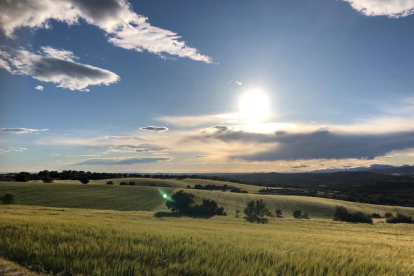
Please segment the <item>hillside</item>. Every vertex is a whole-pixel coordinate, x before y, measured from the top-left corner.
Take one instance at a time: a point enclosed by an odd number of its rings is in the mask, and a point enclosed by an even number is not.
[[[195,183],[204,184],[215,183],[220,186],[227,182],[188,179],[184,180],[169,180],[135,179],[136,186],[106,185],[106,181],[93,181],[85,186],[77,181],[66,181],[48,184],[40,183],[0,182],[0,193],[10,192],[16,194],[17,200],[16,204],[65,208],[81,208],[126,211],[143,211],[166,212],[165,199],[162,198],[160,190],[170,194],[191,185],[192,188]],[[263,199],[272,212],[277,208],[282,208],[285,217],[291,217],[292,212],[297,209],[305,210],[313,218],[332,218],[335,206],[342,205],[353,211],[362,211],[368,213],[376,212],[382,215],[386,212],[398,212],[414,216],[414,208],[357,203],[331,199],[301,196],[267,195],[251,194],[260,187],[252,185],[237,184],[238,187],[249,189],[249,194],[241,194],[228,192],[187,189],[200,198],[213,199],[221,206],[223,206],[229,215],[234,214],[236,209],[243,210],[247,202],[251,200]],[[164,187],[141,186],[145,185],[161,185]]]

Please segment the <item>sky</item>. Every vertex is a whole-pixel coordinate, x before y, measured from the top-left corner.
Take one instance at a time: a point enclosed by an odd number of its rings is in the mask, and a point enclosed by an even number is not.
[[[290,172],[368,166],[375,164],[414,165],[414,0],[317,0],[209,1],[43,0],[0,0],[0,144],[0,172],[54,170],[72,170],[118,172],[184,173],[193,172]]]

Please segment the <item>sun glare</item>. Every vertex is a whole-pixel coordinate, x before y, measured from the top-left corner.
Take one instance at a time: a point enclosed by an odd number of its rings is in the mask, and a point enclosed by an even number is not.
[[[267,95],[260,90],[256,89],[248,92],[241,97],[240,102],[240,112],[243,118],[249,121],[253,122],[257,122],[262,121],[268,118],[269,114],[269,101]]]

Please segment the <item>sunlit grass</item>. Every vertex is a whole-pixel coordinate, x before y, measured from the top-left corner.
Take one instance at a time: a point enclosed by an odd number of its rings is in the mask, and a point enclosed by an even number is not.
[[[215,217],[211,219],[172,218],[156,219],[151,212],[125,212],[19,206],[1,206],[0,211],[0,251],[4,257],[26,265],[41,265],[45,270],[57,273],[64,271],[76,274],[99,275],[414,275],[412,259],[414,252],[414,228],[410,225],[391,225],[383,223],[377,223],[373,225],[351,224],[322,219],[315,220],[271,219],[268,225],[251,224],[233,217]]]

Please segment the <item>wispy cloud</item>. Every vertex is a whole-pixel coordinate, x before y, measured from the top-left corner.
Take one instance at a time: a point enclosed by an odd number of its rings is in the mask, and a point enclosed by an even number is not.
[[[44,87],[40,85],[39,85],[34,88],[37,90],[43,91],[44,89]]]
[[[140,130],[152,131],[159,132],[163,132],[168,131],[168,128],[163,126],[148,126],[146,127],[141,127]]]
[[[27,148],[17,147],[6,147],[4,148],[0,148],[0,154],[8,153],[13,152],[22,152],[27,150]]]
[[[151,163],[163,161],[169,161],[173,158],[168,156],[162,157],[163,156],[159,156],[155,157],[138,157],[116,158],[102,158],[90,159],[79,162],[74,164],[75,165],[105,165],[109,166],[116,165],[131,165],[136,164]]]
[[[367,16],[386,16],[395,18],[408,16],[414,14],[414,0],[343,0],[347,2],[356,10]]]
[[[99,1],[79,0],[44,0],[40,1],[36,0],[14,0],[12,1],[0,1],[0,28],[8,38],[12,38],[16,29],[25,27],[33,29],[42,28],[51,29],[50,20],[54,20],[66,23],[70,25],[79,23],[79,19],[83,19],[88,23],[97,26],[105,32],[106,32],[109,42],[119,47],[127,49],[135,50],[139,52],[146,51],[165,57],[164,54],[181,57],[187,57],[191,59],[208,63],[212,63],[212,58],[201,54],[197,49],[190,47],[174,32],[153,26],[148,22],[148,18],[137,14],[132,10],[132,6],[126,0],[103,0]]]
[[[38,129],[20,128],[0,128],[0,134],[26,134],[36,132],[44,132],[49,130],[47,129]]]
[[[118,81],[120,77],[114,73],[107,70],[75,62],[73,53],[69,51],[54,49],[50,47],[42,47],[42,53],[38,54],[22,49],[14,49],[7,47],[0,47],[0,66],[12,74],[23,75],[28,75],[40,81],[56,83],[60,87],[72,90],[89,91],[87,87],[91,85],[108,85]]]
[[[108,151],[111,152],[140,152],[142,153],[147,152],[158,152],[166,150],[164,149],[166,148],[162,147],[156,145],[146,144],[142,144],[138,145],[123,145],[114,147],[110,147]]]

